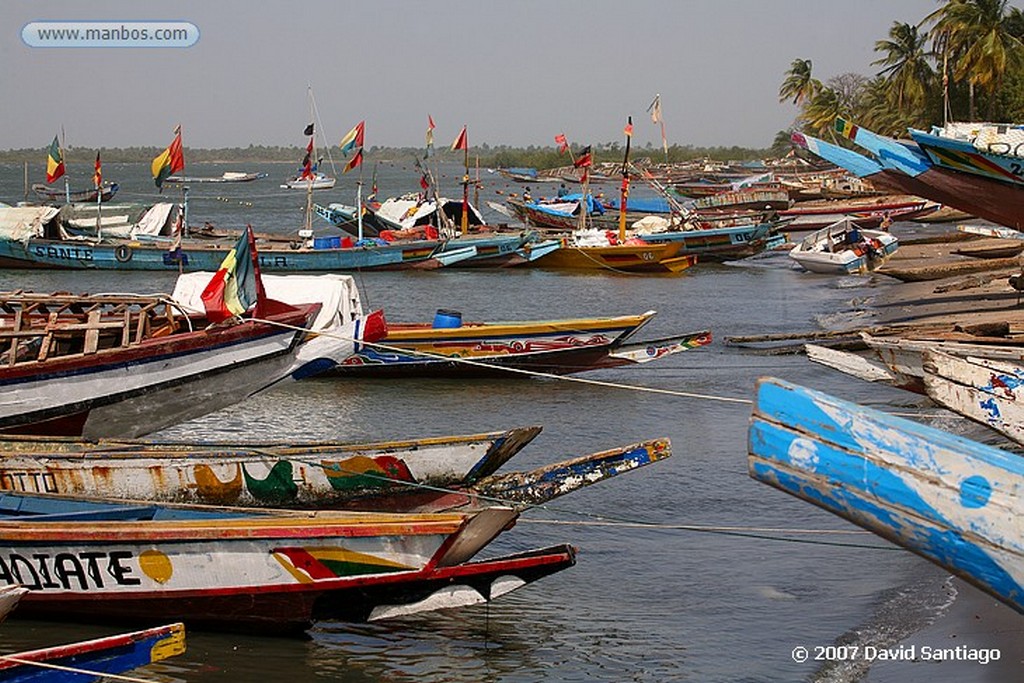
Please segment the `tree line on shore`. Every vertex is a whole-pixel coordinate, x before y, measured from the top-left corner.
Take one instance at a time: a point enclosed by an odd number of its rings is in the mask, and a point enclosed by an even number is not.
[[[886,38],[876,41],[874,51],[880,55],[872,64],[880,68],[873,76],[845,72],[822,82],[812,74],[812,59],[795,58],[779,89],[779,101],[796,103],[801,109],[790,131],[780,131],[771,147],[777,151],[787,148],[792,129],[836,140],[833,130],[836,117],[844,118],[879,133],[904,138],[908,127],[925,129],[945,121],[980,121],[979,116],[990,122],[1024,122],[1024,13],[1006,0],[948,0],[916,24],[894,21]]]

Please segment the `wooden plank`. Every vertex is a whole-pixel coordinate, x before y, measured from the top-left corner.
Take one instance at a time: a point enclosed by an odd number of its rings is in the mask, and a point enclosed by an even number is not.
[[[868,359],[856,354],[813,344],[805,344],[804,348],[809,360],[834,369],[851,376],[871,382],[878,382],[891,385],[897,385],[897,376],[881,364]]]
[[[96,309],[89,312],[87,326],[85,330],[84,340],[83,353],[87,355],[95,354],[98,348],[100,329],[100,317],[102,312]]]
[[[759,380],[748,445],[750,476],[837,514],[940,565],[1024,613],[1024,516],[1021,505],[1024,494],[1024,458],[904,419],[898,418],[779,380],[768,378]]]

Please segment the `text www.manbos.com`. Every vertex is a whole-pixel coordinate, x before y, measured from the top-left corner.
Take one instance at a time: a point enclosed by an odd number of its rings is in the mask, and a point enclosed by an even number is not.
[[[179,21],[145,22],[135,21],[113,22],[85,21],[74,22],[64,21],[40,21],[27,24],[22,30],[22,39],[29,47],[190,47],[199,40],[199,29],[192,23]]]

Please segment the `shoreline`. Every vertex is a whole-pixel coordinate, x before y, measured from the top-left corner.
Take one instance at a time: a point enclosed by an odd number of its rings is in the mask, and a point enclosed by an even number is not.
[[[1020,679],[1024,670],[1024,615],[959,578],[950,576],[950,587],[955,592],[950,603],[930,624],[893,644],[890,649],[917,656],[903,661],[875,661],[861,680],[877,683],[932,683],[936,680],[967,680],[992,683]],[[1009,284],[1009,276],[1023,272],[1019,262],[1014,266],[929,281],[886,283],[866,305],[879,325],[936,326],[950,331],[1006,325],[1009,330],[1024,330],[1024,297]],[[921,266],[939,267],[976,260],[953,252],[964,244],[960,234],[947,230],[952,242],[931,241],[902,245],[886,266],[902,268]],[[1001,657],[987,664],[963,659],[930,660],[922,658],[922,648],[940,649],[965,656],[970,652],[998,649]],[[971,240],[977,245],[1008,240]]]

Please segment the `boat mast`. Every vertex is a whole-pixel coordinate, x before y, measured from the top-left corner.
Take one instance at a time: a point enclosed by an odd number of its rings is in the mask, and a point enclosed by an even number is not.
[[[629,159],[630,145],[632,133],[632,119],[630,115],[627,120],[627,124],[624,130],[626,136],[626,140],[624,158],[621,170],[622,176],[622,181],[620,191],[619,234],[619,239],[620,243],[624,243],[626,238],[626,222],[627,201],[629,194],[629,186],[630,182],[629,169]]]
[[[69,178],[67,171],[67,157],[65,149],[66,143],[66,139],[64,129],[62,124],[61,129],[61,145],[60,154],[64,164],[65,164],[64,181],[66,197],[66,204],[71,205],[71,200]]]
[[[469,167],[468,144],[468,133],[463,150],[464,152],[464,162],[465,172],[463,178],[463,199],[462,204],[461,233],[463,237],[468,233],[468,205]],[[442,210],[439,204],[438,210]],[[466,131],[465,126],[463,131]]]

